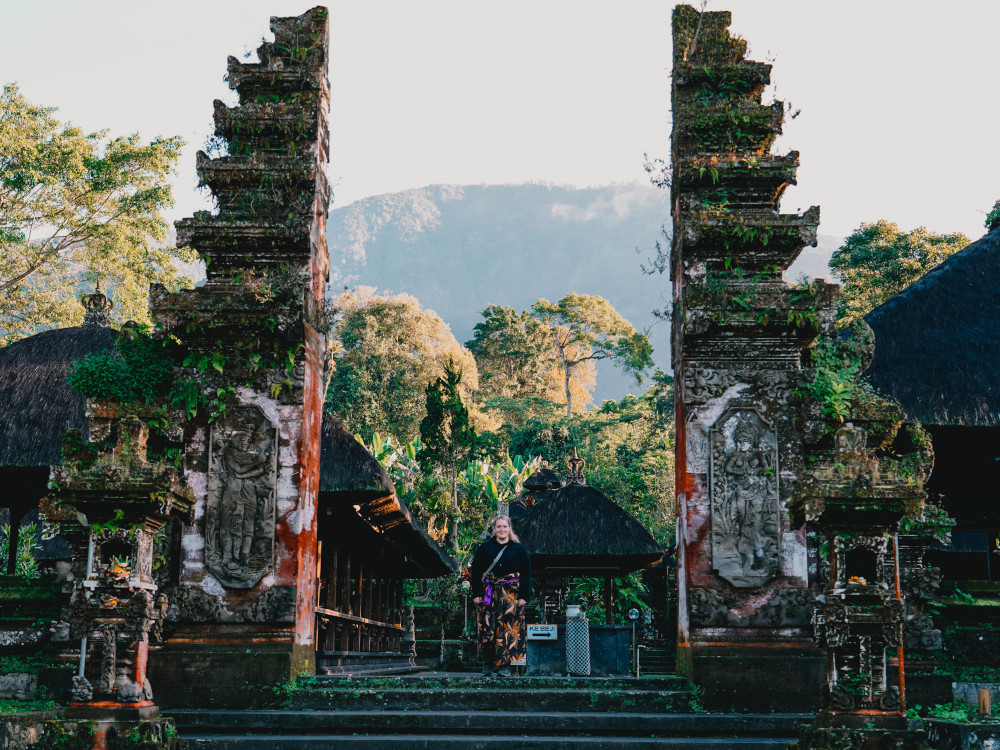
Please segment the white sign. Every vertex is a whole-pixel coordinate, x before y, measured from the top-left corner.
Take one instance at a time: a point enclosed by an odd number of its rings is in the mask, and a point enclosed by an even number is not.
[[[528,624],[527,637],[528,640],[557,640],[557,625],[539,624]]]

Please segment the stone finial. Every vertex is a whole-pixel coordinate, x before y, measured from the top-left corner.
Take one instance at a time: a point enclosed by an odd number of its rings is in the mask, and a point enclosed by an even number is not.
[[[84,321],[85,326],[95,326],[110,327],[110,311],[114,306],[112,300],[102,293],[99,280],[95,286],[95,291],[90,294],[85,294],[81,296],[80,301],[86,310]]]
[[[574,452],[572,457],[567,460],[568,471],[566,481],[567,485],[573,483],[585,485],[586,483],[583,471],[585,460],[579,457],[577,451],[576,447],[574,447]]]

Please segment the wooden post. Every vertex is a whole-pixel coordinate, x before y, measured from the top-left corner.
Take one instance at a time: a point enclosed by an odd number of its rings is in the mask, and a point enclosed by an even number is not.
[[[978,713],[981,715],[987,716],[991,715],[991,690],[988,688],[980,688],[978,691]]]
[[[330,556],[330,567],[327,569],[326,602],[327,609],[337,609],[337,589],[340,585],[340,580],[337,576],[337,550],[335,548],[326,553]]]
[[[342,596],[341,598],[342,606],[340,610],[346,614],[351,614],[351,608],[352,600],[350,587],[351,583],[351,558],[349,554],[345,554],[340,573],[340,580],[343,584],[341,590]],[[341,627],[340,651],[350,651],[351,639],[351,628],[347,623],[343,623]]]
[[[323,577],[322,571],[324,563],[322,552],[322,541],[317,539],[317,546],[315,572],[315,596],[314,607],[322,607],[324,603],[321,594],[322,589],[320,585]],[[321,620],[318,614],[313,613],[313,642],[317,650],[321,648]]]
[[[605,618],[605,623],[609,625],[613,624],[613,613],[612,609],[613,605],[613,579],[610,577],[606,577],[605,581],[604,596]]]
[[[356,594],[355,603],[353,608],[355,615],[363,617],[365,594],[365,581],[363,565],[358,564],[356,574]],[[362,646],[365,627],[359,623],[357,629],[354,645],[354,650],[359,651],[363,650]]]

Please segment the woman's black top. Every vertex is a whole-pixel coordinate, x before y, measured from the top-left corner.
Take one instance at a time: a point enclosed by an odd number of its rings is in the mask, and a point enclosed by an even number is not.
[[[491,537],[481,544],[474,555],[471,572],[471,590],[474,598],[483,596],[483,575],[503,547],[506,551],[490,572],[491,577],[500,578],[515,572],[519,574],[518,599],[529,600],[531,595],[531,577],[529,556],[527,550],[521,543],[509,541],[503,546],[495,538]]]

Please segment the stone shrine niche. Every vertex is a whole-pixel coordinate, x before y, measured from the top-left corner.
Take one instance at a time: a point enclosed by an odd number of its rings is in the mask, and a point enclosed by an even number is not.
[[[251,588],[272,569],[274,556],[277,436],[276,428],[256,405],[233,406],[211,426],[207,503],[205,521],[205,553],[206,567],[225,587],[242,589]]]
[[[737,588],[754,588],[762,586],[777,575],[780,569],[779,541],[780,537],[777,433],[754,409],[738,408],[728,409],[709,430],[710,456],[709,475],[711,506],[712,569]]]

